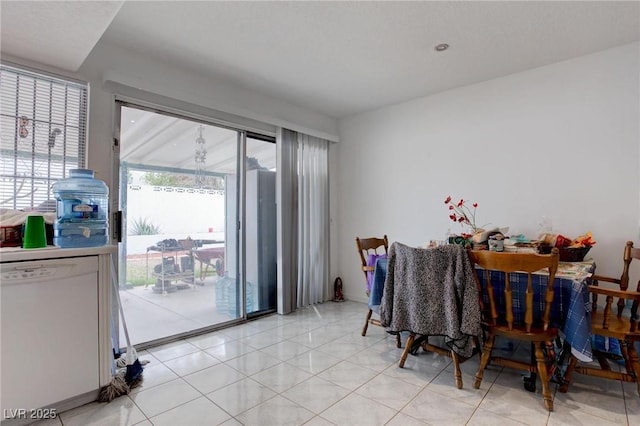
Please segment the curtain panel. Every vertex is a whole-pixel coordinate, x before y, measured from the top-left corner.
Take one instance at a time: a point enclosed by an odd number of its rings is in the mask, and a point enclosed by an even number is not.
[[[278,155],[280,175],[278,179],[278,215],[279,219],[278,246],[278,313],[291,313],[297,307],[304,307],[329,300],[329,204],[328,141],[282,128],[278,133]]]

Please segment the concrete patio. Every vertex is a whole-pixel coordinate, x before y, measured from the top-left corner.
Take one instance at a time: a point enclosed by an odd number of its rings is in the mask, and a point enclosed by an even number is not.
[[[235,307],[235,295],[230,298],[229,279],[224,283],[225,277],[207,276],[204,281],[196,280],[196,285],[182,282],[180,286],[186,288],[165,294],[154,292],[153,285],[141,286],[120,290],[120,295],[131,340],[134,345],[155,340],[230,321],[237,318]],[[124,346],[126,342],[122,328],[120,334],[120,345]],[[226,286],[225,295],[221,294]]]

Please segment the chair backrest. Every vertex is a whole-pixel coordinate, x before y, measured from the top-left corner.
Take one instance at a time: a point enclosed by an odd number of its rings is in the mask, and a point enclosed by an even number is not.
[[[372,254],[379,255],[388,253],[388,239],[386,234],[381,238],[374,237],[366,238],[360,238],[356,237],[356,245],[361,262],[361,267],[366,281],[369,282],[368,273],[373,272],[375,265],[368,265],[368,257]]]
[[[545,255],[533,253],[515,253],[495,252],[486,250],[474,251],[469,251],[469,256],[473,264],[479,266],[484,269],[486,289],[489,303],[488,307],[489,311],[486,319],[491,325],[504,324],[511,330],[516,329],[522,329],[526,332],[530,332],[535,325],[545,330],[549,328],[551,306],[553,302],[554,294],[553,285],[558,266],[559,258],[558,248],[554,248],[551,254]],[[534,301],[534,291],[531,274],[542,269],[547,269],[548,275],[548,283],[542,300],[544,304],[541,317],[536,319]],[[514,302],[514,295],[510,278],[511,272],[527,273],[527,285],[524,296],[524,307]],[[492,283],[490,271],[497,271],[504,276],[504,307],[498,306],[498,298],[494,292],[494,283]],[[518,324],[514,321],[519,317],[523,317],[523,324]],[[499,312],[504,312],[504,315],[499,315]]]
[[[633,241],[627,241],[625,245],[624,253],[623,258],[624,265],[622,274],[620,280],[620,286],[622,290],[627,290],[630,282],[630,265],[632,260],[636,259],[640,260],[640,248],[633,248]],[[639,279],[636,289],[636,291],[640,291],[640,281]]]
[[[632,259],[638,259],[640,262],[640,248],[634,248],[632,241],[627,241],[623,253],[623,271],[619,279],[611,278],[598,275],[597,274],[593,276],[595,286],[598,286],[600,280],[611,283],[618,284],[621,291],[627,291],[630,283],[631,267],[630,267]],[[618,316],[621,316],[626,306],[627,301],[624,297],[620,297],[617,302]],[[638,301],[634,301],[631,310],[632,315],[637,315],[639,305]],[[598,299],[595,293],[592,301],[593,309],[597,308]],[[639,279],[635,291],[640,292],[640,281]]]

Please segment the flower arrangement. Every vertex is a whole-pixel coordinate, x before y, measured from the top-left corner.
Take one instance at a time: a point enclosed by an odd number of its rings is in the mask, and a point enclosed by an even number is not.
[[[450,212],[449,217],[453,222],[455,222],[466,225],[471,228],[472,234],[482,230],[480,227],[476,226],[475,217],[476,210],[479,204],[475,202],[472,203],[473,211],[468,207],[465,200],[462,199],[457,203],[452,202],[452,197],[448,196],[444,202],[447,205]]]

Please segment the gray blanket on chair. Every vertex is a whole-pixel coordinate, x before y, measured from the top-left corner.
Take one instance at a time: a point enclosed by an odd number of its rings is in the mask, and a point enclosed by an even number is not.
[[[449,245],[426,249],[414,248],[395,242],[390,247],[388,258],[388,267],[380,311],[381,323],[392,331],[409,331],[420,335],[445,336],[445,342],[450,348],[463,357],[470,357],[473,352],[473,337],[481,338],[481,317],[478,292],[473,267],[463,247],[458,245]]]

